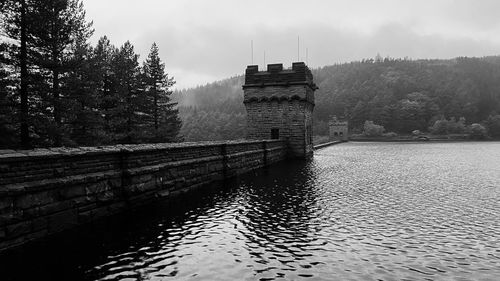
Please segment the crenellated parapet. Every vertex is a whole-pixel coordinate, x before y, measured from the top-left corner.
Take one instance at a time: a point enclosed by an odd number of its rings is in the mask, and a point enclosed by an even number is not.
[[[244,99],[244,103],[253,102],[270,101],[299,100],[308,102],[314,105],[314,95],[312,94],[317,87],[313,80],[312,74],[309,68],[302,62],[292,63],[292,67],[288,69],[283,69],[283,64],[268,64],[266,71],[259,71],[258,66],[254,65],[248,66],[245,73],[245,84],[242,86],[245,91]]]
[[[275,86],[304,85],[310,86],[311,88],[316,89],[316,85],[314,83],[312,74],[309,68],[302,62],[294,62],[291,68],[283,69],[283,64],[267,64],[267,70],[260,72],[257,65],[251,65],[247,67],[245,74],[245,83],[244,88],[254,87]]]

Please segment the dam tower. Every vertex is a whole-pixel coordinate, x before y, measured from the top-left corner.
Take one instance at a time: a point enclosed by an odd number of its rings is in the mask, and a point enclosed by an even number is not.
[[[256,140],[269,139],[280,139],[286,141],[289,149],[289,156],[296,158],[305,158],[313,154],[313,125],[314,91],[318,88],[314,82],[311,71],[304,62],[295,62],[290,69],[284,69],[282,64],[268,64],[266,70],[260,72],[257,65],[248,66],[245,73],[244,96],[244,102],[247,113],[247,138]]]

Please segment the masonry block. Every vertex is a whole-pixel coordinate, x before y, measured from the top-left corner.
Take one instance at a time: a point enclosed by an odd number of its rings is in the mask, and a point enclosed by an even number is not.
[[[72,227],[77,225],[78,223],[78,214],[77,209],[70,209],[50,215],[47,218],[48,225],[48,229],[50,233],[55,233]]]

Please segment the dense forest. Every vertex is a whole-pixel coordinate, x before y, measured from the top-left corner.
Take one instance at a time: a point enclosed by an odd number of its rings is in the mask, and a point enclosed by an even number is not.
[[[178,141],[181,124],[175,104],[171,100],[171,88],[175,82],[165,71],[165,65],[160,59],[158,46],[153,43],[149,55],[141,64],[132,44],[128,41],[116,48],[107,37],[102,37],[94,47],[88,42],[93,33],[92,23],[86,20],[83,5],[80,0],[1,0],[0,7],[0,148],[22,148],[56,146],[96,145],[105,144]]]
[[[174,91],[172,98],[178,102],[179,114],[183,124],[180,133],[187,141],[214,140],[237,139],[245,138],[246,130],[246,113],[243,104],[243,93],[241,87],[243,83],[243,76],[239,76],[182,91]]]
[[[323,67],[312,71],[319,89],[316,93],[316,105],[314,113],[314,132],[318,135],[328,135],[328,120],[334,115],[349,120],[351,132],[362,133],[367,120],[379,125],[392,134],[409,134],[416,130],[443,134],[450,133],[465,133],[471,124],[479,124],[485,128],[490,136],[500,137],[500,57],[469,58],[465,57],[447,60],[417,60],[382,58],[378,56],[374,59]],[[181,132],[188,140],[198,140],[210,138],[231,139],[244,137],[245,127],[245,111],[242,101],[243,92],[241,88],[243,77],[239,76],[187,90],[174,92],[175,98],[179,101],[181,118],[184,122]]]

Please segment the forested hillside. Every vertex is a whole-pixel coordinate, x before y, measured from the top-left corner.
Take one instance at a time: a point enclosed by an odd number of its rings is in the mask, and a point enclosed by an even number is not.
[[[432,60],[374,59],[323,67],[312,71],[319,89],[316,93],[316,105],[314,114],[315,134],[323,135],[327,133],[327,123],[331,115],[346,117],[350,122],[350,131],[355,132],[362,132],[364,121],[369,120],[384,126],[387,131],[405,134],[418,130],[425,132],[439,120],[465,120],[466,124],[481,123],[490,130],[490,134],[495,136],[500,116],[494,117],[500,113],[500,56],[480,58],[459,58],[448,60]],[[245,111],[242,102],[242,92],[243,77],[239,76],[192,89],[173,93],[180,104],[180,116],[183,121],[181,133],[187,140],[216,139],[231,139],[244,137],[245,125]]]
[[[174,101],[178,101],[179,115],[183,123],[180,133],[186,141],[212,140],[220,140],[245,138],[246,126],[246,115],[243,103],[243,93],[241,87],[244,81],[242,75],[224,80],[182,91],[176,91],[172,96]]]

